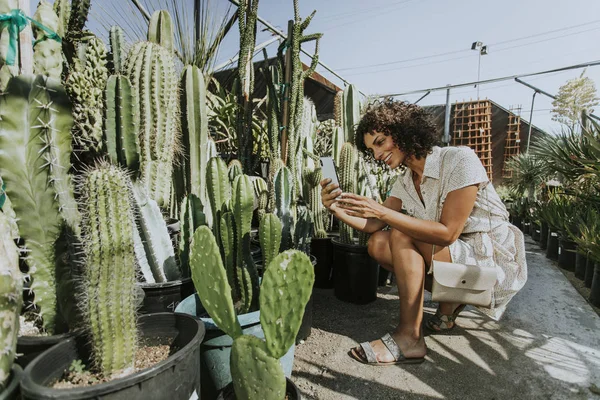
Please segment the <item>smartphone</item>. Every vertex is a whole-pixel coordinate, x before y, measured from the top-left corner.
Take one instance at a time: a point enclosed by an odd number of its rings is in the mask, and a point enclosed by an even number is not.
[[[329,183],[334,183],[338,185],[338,186],[341,191],[341,186],[339,182],[337,171],[332,157],[320,157],[320,162],[322,171],[322,175],[323,179],[329,179],[332,181]]]

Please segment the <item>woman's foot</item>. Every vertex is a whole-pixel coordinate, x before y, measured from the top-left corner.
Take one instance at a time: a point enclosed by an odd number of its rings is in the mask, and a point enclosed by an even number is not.
[[[368,343],[373,351],[374,355],[376,359],[376,363],[385,365],[403,362],[409,362],[413,360],[421,362],[425,356],[427,351],[426,345],[423,336],[416,338],[392,332],[389,336],[387,346],[384,342],[387,335],[380,339]],[[362,345],[351,349],[351,356],[359,361],[366,363],[375,364],[368,359]],[[390,350],[390,347],[394,348],[394,344],[398,347],[399,353],[399,357]],[[394,343],[388,342],[391,338]]]
[[[446,314],[448,307],[447,305],[440,305],[434,316],[432,316],[426,321],[425,326],[429,331],[434,332],[447,332],[453,329],[456,325],[455,321],[458,316],[464,309],[467,305],[462,304],[452,310],[450,313]]]

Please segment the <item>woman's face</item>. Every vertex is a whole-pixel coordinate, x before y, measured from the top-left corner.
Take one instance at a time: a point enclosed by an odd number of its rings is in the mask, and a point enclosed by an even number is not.
[[[384,162],[392,169],[397,168],[404,163],[406,156],[393,142],[392,136],[387,136],[380,132],[376,131],[372,133],[368,133],[364,135],[364,142],[366,146],[372,153],[375,159]]]

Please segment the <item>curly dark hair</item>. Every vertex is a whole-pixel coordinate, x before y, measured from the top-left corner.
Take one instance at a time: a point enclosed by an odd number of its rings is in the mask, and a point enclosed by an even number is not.
[[[439,141],[437,130],[428,113],[422,108],[417,105],[402,101],[395,101],[391,99],[386,100],[369,105],[356,128],[355,143],[358,149],[369,156],[364,140],[364,135],[380,132],[387,136],[391,135],[395,145],[409,157],[414,156],[421,158],[425,157]]]

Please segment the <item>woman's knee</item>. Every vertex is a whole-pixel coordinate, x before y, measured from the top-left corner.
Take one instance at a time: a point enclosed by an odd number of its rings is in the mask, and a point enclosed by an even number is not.
[[[402,232],[396,229],[391,229],[389,244],[395,247],[400,246],[413,245],[413,239],[409,236]]]
[[[373,258],[377,260],[379,256],[381,256],[385,250],[389,249],[389,232],[381,231],[377,231],[371,235],[368,241],[367,246],[369,255]]]

